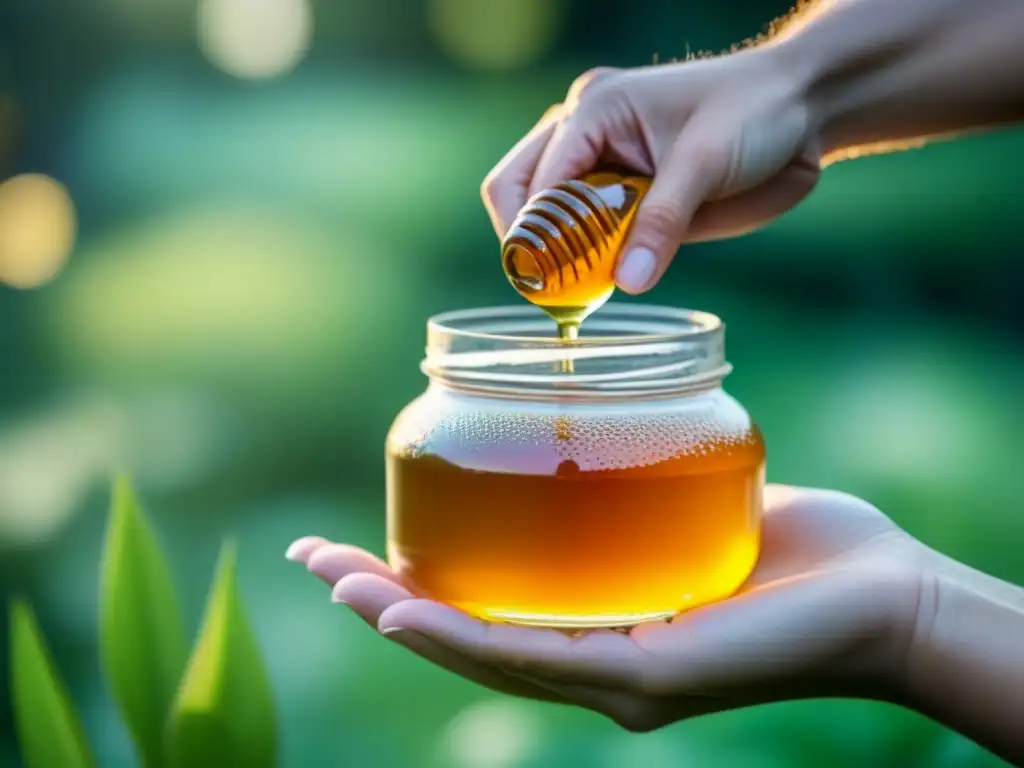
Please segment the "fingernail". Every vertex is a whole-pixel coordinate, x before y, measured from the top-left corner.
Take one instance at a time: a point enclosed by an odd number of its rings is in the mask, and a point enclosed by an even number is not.
[[[287,549],[285,555],[286,559],[293,562],[305,562],[314,551],[319,547],[322,542],[318,537],[303,537],[293,542]]]
[[[380,634],[385,637],[401,644],[412,634],[404,628],[400,627],[392,627],[381,630]]]
[[[347,605],[350,605],[344,594],[346,590],[344,584],[346,579],[342,579],[333,586],[331,593],[331,602]]]
[[[300,558],[305,564],[309,572],[332,587],[338,582],[343,574],[339,575],[336,566],[331,557],[332,551],[327,547],[318,547]]]
[[[631,250],[625,255],[617,270],[617,281],[622,288],[628,292],[639,292],[645,289],[655,273],[657,261],[653,252],[646,248],[636,248]]]

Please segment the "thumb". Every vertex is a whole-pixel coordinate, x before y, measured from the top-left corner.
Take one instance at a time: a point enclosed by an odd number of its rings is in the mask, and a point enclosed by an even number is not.
[[[705,201],[714,196],[725,183],[732,160],[733,151],[728,142],[696,126],[682,133],[672,147],[667,161],[660,167],[646,196],[640,204],[616,271],[616,283],[627,293],[636,294],[646,292],[660,280],[685,236],[696,212]]]

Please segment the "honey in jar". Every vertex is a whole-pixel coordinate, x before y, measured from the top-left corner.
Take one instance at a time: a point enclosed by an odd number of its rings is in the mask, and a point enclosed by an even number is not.
[[[588,321],[579,340],[569,349],[550,334],[550,320],[531,306],[447,313],[429,322],[427,357],[422,366],[430,380],[426,392],[407,407],[392,426],[387,446],[389,562],[414,591],[485,619],[561,628],[618,627],[667,618],[687,609],[729,596],[744,582],[757,560],[765,452],[761,435],[742,406],[721,388],[727,372],[721,323],[711,315],[683,310],[610,304]],[[575,364],[572,373],[553,369],[551,363],[569,354]]]

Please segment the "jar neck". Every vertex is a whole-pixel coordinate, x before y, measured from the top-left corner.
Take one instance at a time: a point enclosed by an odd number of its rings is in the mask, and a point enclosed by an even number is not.
[[[448,313],[432,319],[428,325],[427,355],[420,367],[432,381],[453,390],[492,397],[524,399],[614,401],[674,397],[717,389],[731,370],[724,353],[724,328],[718,318],[702,313],[668,308],[609,304],[585,323],[580,339],[567,342],[554,337],[551,320],[532,307],[504,307]]]
[[[578,404],[615,406],[625,403],[653,402],[683,398],[698,397],[722,391],[722,377],[717,378],[705,384],[669,389],[659,392],[630,392],[596,393],[584,391],[569,392],[548,390],[540,391],[498,386],[469,386],[430,375],[426,392],[492,401],[504,401],[557,403],[561,402]]]

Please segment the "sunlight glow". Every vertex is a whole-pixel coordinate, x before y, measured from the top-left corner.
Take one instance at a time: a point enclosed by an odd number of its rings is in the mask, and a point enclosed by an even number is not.
[[[66,189],[50,177],[38,174],[27,174],[14,177],[0,185],[0,281],[16,288],[35,288],[52,280],[68,260],[75,240],[76,218],[73,203]]]
[[[211,62],[226,73],[245,79],[262,79],[281,75],[293,69],[307,52],[311,44],[313,21],[310,0],[201,0],[198,9],[198,33],[200,47]]]

